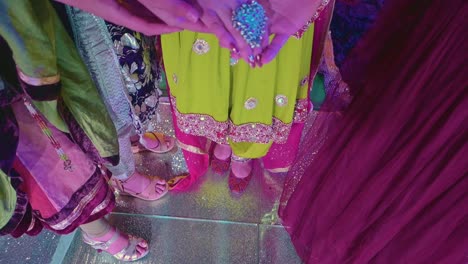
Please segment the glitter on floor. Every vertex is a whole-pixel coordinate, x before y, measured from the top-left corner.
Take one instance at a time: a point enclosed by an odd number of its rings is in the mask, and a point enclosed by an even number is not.
[[[227,175],[219,176],[210,171],[188,191],[171,193],[159,201],[148,202],[127,197],[117,197],[117,209],[108,219],[123,230],[143,237],[151,243],[150,254],[145,258],[134,263],[200,264],[248,264],[252,263],[271,264],[290,264],[301,263],[293,248],[288,235],[279,222],[277,215],[278,201],[281,191],[284,175],[271,175],[263,171],[257,163],[254,176],[245,194],[239,198],[232,197],[227,187]],[[120,263],[105,253],[100,254],[82,242],[79,232],[64,239],[47,231],[36,237],[24,237],[16,240],[8,237],[0,237],[0,263],[67,263]],[[167,154],[144,153],[137,156],[138,170],[143,171],[167,178],[184,173],[186,169],[181,151],[174,150]],[[170,134],[174,134],[170,120],[169,105],[162,103],[159,108],[159,112],[153,124],[155,129]]]

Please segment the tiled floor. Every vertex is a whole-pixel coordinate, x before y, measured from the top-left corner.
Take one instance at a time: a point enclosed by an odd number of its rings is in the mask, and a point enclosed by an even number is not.
[[[116,210],[110,217],[110,221],[123,230],[143,237],[151,243],[151,251],[147,257],[135,263],[216,264],[248,264],[252,263],[290,264],[301,263],[294,251],[288,236],[277,218],[277,201],[280,195],[284,176],[265,174],[257,163],[254,176],[245,194],[239,198],[231,197],[227,185],[227,176],[218,176],[209,171],[200,181],[187,192],[179,193],[171,193],[159,201],[148,202],[127,197],[118,197]],[[89,263],[119,263],[107,254],[99,254],[88,246],[83,244],[79,232],[73,235],[61,237],[45,231],[40,236],[32,238],[26,237],[17,240],[0,236],[0,263],[74,263],[78,264]],[[168,154],[160,155],[152,153],[145,153],[137,156],[139,170],[156,173],[160,176],[169,178],[185,170],[181,151],[175,150]],[[167,105],[161,105],[158,120],[155,124],[156,129],[171,134],[172,130]]]

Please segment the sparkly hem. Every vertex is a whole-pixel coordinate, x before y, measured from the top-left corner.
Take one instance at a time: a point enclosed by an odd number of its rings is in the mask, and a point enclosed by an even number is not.
[[[208,154],[208,151],[206,151],[202,149],[192,145],[186,144],[180,141],[180,140],[176,140],[177,144],[181,149],[197,154],[204,155]]]
[[[267,171],[271,172],[272,173],[281,173],[288,172],[290,170],[291,166],[286,167],[282,168],[267,169]]]
[[[239,125],[234,124],[231,120],[225,121],[217,121],[212,116],[204,114],[184,114],[178,111],[176,102],[176,98],[172,96],[171,98],[173,110],[177,120],[177,125],[181,131],[187,134],[204,137],[219,144],[227,144],[230,142],[248,142],[264,144],[271,142],[282,144],[286,143],[291,129],[292,123],[304,123],[307,117],[309,110],[309,102],[307,98],[297,100],[294,115],[293,122],[289,123],[285,123],[275,117],[272,118],[272,124],[254,123],[246,123]]]
[[[69,203],[59,212],[50,218],[44,219],[39,217],[46,227],[60,234],[66,234],[72,232],[80,225],[100,218],[109,213],[114,208],[114,197],[104,178],[101,174],[100,170],[96,170],[93,175],[84,186],[73,195]]]

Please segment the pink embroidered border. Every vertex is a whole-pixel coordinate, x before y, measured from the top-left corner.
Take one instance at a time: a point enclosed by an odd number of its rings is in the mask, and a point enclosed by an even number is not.
[[[173,109],[177,119],[177,124],[180,130],[190,135],[201,136],[220,144],[228,144],[228,139],[234,142],[242,142],[267,143],[271,141],[281,144],[286,143],[292,124],[292,123],[285,123],[273,116],[271,125],[260,123],[251,123],[236,125],[229,120],[224,122],[216,121],[211,115],[197,114],[184,114],[179,112],[176,105],[176,97],[171,97]],[[309,104],[308,99],[301,99],[296,102],[293,123],[301,123],[305,122],[308,114]]]
[[[300,39],[303,35],[308,29],[318,18],[322,12],[332,0],[322,0],[321,4],[318,7],[315,13],[314,14],[304,26],[300,29],[294,35],[295,38]]]

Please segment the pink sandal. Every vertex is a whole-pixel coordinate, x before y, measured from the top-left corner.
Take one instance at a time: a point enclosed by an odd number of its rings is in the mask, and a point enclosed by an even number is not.
[[[160,154],[166,153],[170,151],[174,148],[175,144],[175,140],[173,137],[167,136],[162,133],[151,132],[147,132],[142,135],[140,139],[136,144],[137,145],[132,146],[132,152],[137,153],[145,151],[149,151]]]
[[[169,189],[167,182],[166,182],[164,191],[160,192],[160,193],[156,191],[156,187],[158,184],[159,177],[152,177],[151,181],[145,189],[141,192],[136,192],[125,188],[124,184],[126,184],[122,181],[115,178],[111,179],[111,184],[118,193],[118,194],[122,195],[131,196],[144,200],[149,201],[153,201],[157,200],[161,198],[167,194]]]
[[[92,238],[83,231],[82,234],[83,242],[98,250],[98,252],[104,251],[110,254],[115,258],[119,260],[127,262],[134,261],[138,260],[146,256],[149,252],[148,243],[144,239],[127,234],[122,233],[113,226],[109,232],[113,233],[112,237],[107,241],[100,241],[95,238]],[[115,242],[120,238],[125,236],[127,237],[128,245],[119,251],[116,249],[119,245]],[[138,246],[142,250],[138,251]],[[109,233],[104,234],[108,235]]]
[[[214,150],[211,156],[211,165],[212,171],[219,175],[224,175],[229,169],[231,161],[231,159],[232,151],[231,154],[225,159],[220,159],[216,157],[215,152]],[[218,147],[218,145],[216,145],[215,148]]]
[[[213,153],[211,163],[211,167],[213,171],[214,172],[219,175],[224,175],[229,169],[230,165],[230,161],[231,161],[230,157],[226,160],[222,160],[218,159]]]

